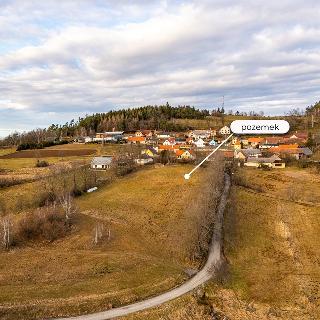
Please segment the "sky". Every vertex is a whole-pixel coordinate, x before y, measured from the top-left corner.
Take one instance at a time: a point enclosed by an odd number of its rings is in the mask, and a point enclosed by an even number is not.
[[[225,109],[262,111],[266,114],[282,114],[293,108],[303,108],[319,100],[320,92],[320,2],[316,0],[263,0],[169,1],[89,0],[65,1],[47,0],[0,0],[0,136],[4,136],[15,130],[22,131],[57,123],[61,124],[84,115],[127,107],[134,107],[150,104],[193,105],[200,108],[222,107],[222,96],[225,96]]]

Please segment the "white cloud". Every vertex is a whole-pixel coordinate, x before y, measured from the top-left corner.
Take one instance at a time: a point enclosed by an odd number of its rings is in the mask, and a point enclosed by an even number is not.
[[[0,110],[8,109],[8,110],[12,109],[13,110],[23,110],[28,108],[28,106],[27,105],[16,102],[12,102],[11,100],[0,100]]]
[[[27,127],[35,116],[43,126],[54,120],[63,122],[86,112],[98,112],[121,106],[135,106],[143,104],[158,104],[168,101],[175,104],[194,104],[200,106],[211,106],[220,104],[221,96],[225,94],[227,107],[235,107],[263,109],[267,113],[281,113],[294,106],[303,107],[319,99],[320,45],[318,41],[320,33],[319,13],[320,6],[316,0],[303,1],[293,0],[260,2],[246,1],[160,1],[114,1],[104,5],[85,0],[77,2],[65,1],[61,4],[51,1],[10,1],[0,9],[0,39],[4,45],[0,46],[0,89],[1,99],[12,102],[6,104],[0,103],[0,111],[5,109],[9,113],[28,108],[29,112],[23,121],[12,122],[12,126],[17,128],[16,122]],[[49,113],[57,115],[53,117],[41,116]],[[1,116],[0,125],[6,121]]]

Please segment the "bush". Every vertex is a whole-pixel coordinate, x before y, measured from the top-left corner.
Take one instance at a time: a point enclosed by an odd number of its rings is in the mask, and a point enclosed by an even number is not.
[[[49,165],[49,163],[47,161],[43,160],[37,160],[35,167],[48,167]]]
[[[0,188],[3,188],[12,186],[17,185],[23,183],[23,180],[16,179],[12,178],[2,178],[1,176],[0,181]]]
[[[70,224],[66,220],[65,215],[60,211],[53,207],[42,209],[36,212],[29,214],[18,223],[16,238],[18,239],[18,242],[26,242],[36,240],[45,240],[51,242],[65,236],[70,229]]]
[[[298,167],[301,168],[308,168],[309,166],[309,164],[307,160],[305,159],[300,159],[298,162]]]
[[[38,200],[37,198],[36,205],[39,207],[45,207],[43,206],[48,205],[54,203],[56,201],[56,197],[57,198],[55,193],[51,191],[44,191],[46,192],[39,193]]]
[[[235,174],[233,177],[233,181],[234,185],[235,185],[250,189],[257,192],[263,192],[263,188],[259,185],[254,184],[250,181],[244,176],[239,173],[240,174]]]

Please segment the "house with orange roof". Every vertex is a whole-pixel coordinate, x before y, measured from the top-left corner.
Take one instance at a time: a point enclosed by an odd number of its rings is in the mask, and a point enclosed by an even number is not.
[[[254,147],[256,147],[256,146],[261,144],[264,143],[265,139],[264,138],[256,137],[251,137],[249,138],[248,139],[248,144]]]
[[[175,152],[175,153],[178,159],[183,160],[193,160],[195,157],[192,152],[191,150],[180,150],[180,149]]]
[[[128,143],[137,144],[145,144],[146,142],[146,138],[141,136],[136,136],[132,137],[128,137]]]
[[[296,159],[297,160],[304,158],[308,158],[312,155],[312,151],[309,148],[305,147],[301,147],[300,148],[298,144],[294,144],[290,145],[278,145],[280,146],[270,148],[269,151],[279,155],[282,157],[292,157]]]
[[[270,149],[270,151],[278,150],[291,149],[295,149],[299,147],[299,145],[297,144],[281,144],[278,146],[276,146]]]
[[[266,137],[265,139],[265,143],[269,145],[283,143],[284,141],[284,137],[282,136],[275,136],[277,137],[271,136],[273,137]]]
[[[170,150],[174,151],[179,149],[179,146],[175,145],[162,145],[164,144],[158,146],[159,151],[160,150]]]

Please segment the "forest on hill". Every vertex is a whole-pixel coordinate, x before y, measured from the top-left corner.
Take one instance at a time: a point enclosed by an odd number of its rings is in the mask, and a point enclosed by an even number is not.
[[[76,121],[74,119],[62,125],[54,124],[45,129],[36,129],[29,132],[21,133],[14,133],[2,140],[2,145],[15,145],[25,143],[34,143],[38,144],[47,141],[62,140],[66,137],[71,137],[88,136],[93,135],[97,132],[102,132],[115,130],[124,131],[143,129],[150,129],[168,131],[178,131],[187,130],[189,127],[181,123],[177,123],[172,120],[177,119],[191,119],[202,120],[211,115],[213,113],[206,109],[200,109],[190,106],[183,106],[173,107],[168,104],[157,106],[147,106],[135,108],[130,108],[111,111],[104,113],[98,113],[80,118]],[[214,110],[215,113],[220,114],[223,110]]]
[[[38,128],[28,132],[19,133],[17,132],[11,134],[4,139],[0,141],[0,145],[41,144],[45,146],[54,142],[62,141],[66,138],[71,137],[82,137],[95,135],[95,133],[115,130],[120,131],[130,131],[142,129],[148,129],[164,131],[185,131],[189,129],[202,129],[210,126],[229,125],[231,121],[243,117],[254,117],[262,119],[264,118],[263,112],[257,113],[253,111],[248,112],[230,111],[226,114],[224,108],[204,109],[199,109],[188,105],[173,107],[166,103],[165,105],[155,106],[143,106],[143,107],[114,110],[104,113],[97,113],[73,120],[62,125],[57,124],[53,124],[47,128],[43,129]],[[305,110],[295,109],[290,110],[287,114],[281,117],[289,121],[292,130],[308,130],[311,126],[311,115],[317,128],[320,124],[320,101],[311,106],[308,106]]]

